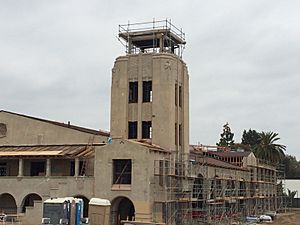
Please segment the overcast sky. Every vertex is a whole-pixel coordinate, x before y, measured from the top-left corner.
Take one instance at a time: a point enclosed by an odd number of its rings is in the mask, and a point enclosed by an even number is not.
[[[193,0],[189,1],[165,0],[140,1],[136,0],[78,1],[51,0],[46,1],[36,0],[0,0],[0,109],[63,122],[70,121],[74,124],[97,129],[109,130],[110,93],[111,71],[116,56],[125,54],[125,49],[116,39],[119,24],[130,22],[141,22],[169,18],[176,26],[184,28],[187,43],[183,57],[188,66],[190,77],[190,142],[213,145],[218,141],[223,125],[228,122],[234,134],[235,142],[240,142],[242,131],[250,128],[259,131],[271,131],[279,133],[281,143],[287,145],[287,153],[295,155],[300,159],[299,139],[300,133],[300,75],[300,1],[227,0],[214,1]]]

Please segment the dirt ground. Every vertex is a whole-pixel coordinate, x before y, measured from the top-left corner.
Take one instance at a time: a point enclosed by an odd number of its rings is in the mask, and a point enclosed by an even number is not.
[[[271,224],[274,225],[300,225],[300,210],[296,210],[298,211],[294,211],[285,213],[277,214],[277,219]]]

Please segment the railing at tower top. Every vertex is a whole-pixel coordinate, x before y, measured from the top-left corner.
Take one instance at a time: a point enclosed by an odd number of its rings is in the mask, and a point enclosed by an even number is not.
[[[172,20],[154,20],[151,22],[147,22],[131,23],[119,25],[119,33],[124,33],[139,32],[144,31],[163,30],[167,30],[174,34],[183,40],[185,40],[185,34],[183,31],[172,24],[171,21]]]
[[[181,58],[186,43],[185,40],[185,33],[180,29],[173,25],[170,20],[154,20],[151,22],[131,23],[119,25],[119,32],[118,39],[120,43],[126,47],[126,54],[149,53],[171,53],[176,55]]]

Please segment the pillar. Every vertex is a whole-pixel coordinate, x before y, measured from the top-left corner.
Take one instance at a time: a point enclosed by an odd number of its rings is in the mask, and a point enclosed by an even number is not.
[[[52,176],[51,175],[51,160],[50,159],[46,159],[46,177]]]
[[[23,160],[21,157],[19,160],[19,164],[18,177],[22,177],[23,175]]]
[[[128,54],[131,54],[132,52],[132,41],[129,37],[128,39]]]
[[[164,45],[163,41],[164,43],[163,36],[162,34],[159,40],[159,45],[160,49],[159,51],[161,54],[164,50]]]
[[[75,169],[74,176],[77,177],[79,176],[79,158],[75,158]]]

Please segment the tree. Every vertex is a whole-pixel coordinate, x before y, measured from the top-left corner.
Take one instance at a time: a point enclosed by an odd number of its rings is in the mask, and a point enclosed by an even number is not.
[[[234,133],[232,133],[228,123],[226,123],[223,127],[223,133],[220,134],[221,137],[219,143],[216,143],[217,146],[226,147],[233,147],[234,143],[233,136],[234,138]]]
[[[296,196],[297,192],[298,191],[291,191],[290,189],[286,189],[288,190],[288,197],[292,199]]]
[[[266,160],[267,160],[273,163],[277,163],[282,160],[283,160],[284,156],[284,152],[286,148],[286,146],[281,144],[274,143],[281,139],[278,137],[278,133],[268,132],[262,132],[260,133],[259,134],[259,143],[254,150],[254,154],[259,158]]]
[[[295,197],[297,193],[297,191],[291,191],[290,189],[286,189],[288,190],[287,196],[289,200],[290,207],[294,206],[293,205],[293,200]]]
[[[253,150],[254,149],[255,149],[258,144],[259,146],[260,141],[260,137],[259,133],[255,130],[253,130],[249,129],[248,131],[244,130],[243,132],[241,145],[242,144],[248,146],[249,146],[249,148]]]
[[[295,156],[287,155],[286,155],[283,160],[283,163],[285,167],[285,174],[287,179],[300,179],[300,162],[298,161],[297,160]]]

